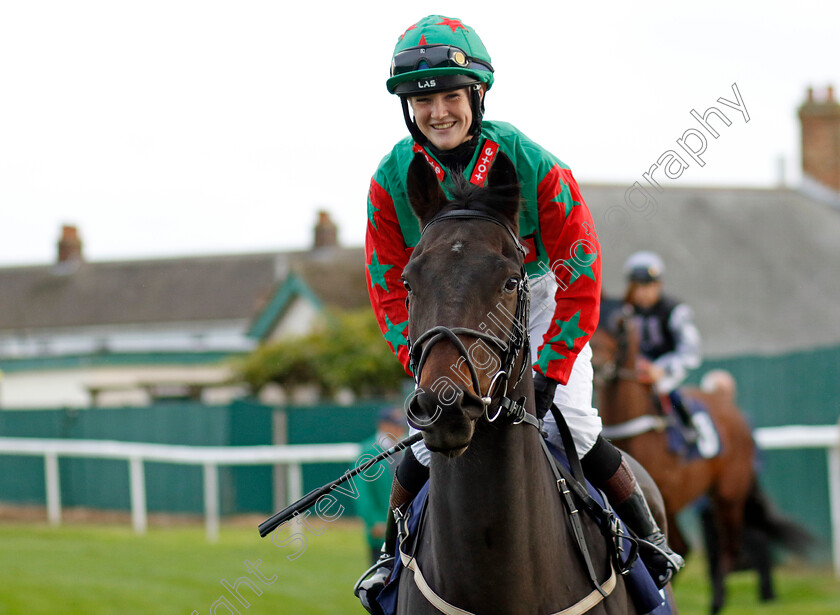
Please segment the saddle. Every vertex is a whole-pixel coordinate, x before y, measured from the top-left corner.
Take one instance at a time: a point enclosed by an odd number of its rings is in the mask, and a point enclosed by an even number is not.
[[[674,391],[667,397],[656,396],[656,401],[666,417],[674,417],[666,424],[666,432],[669,450],[689,460],[701,458],[708,459],[716,457],[721,451],[721,443],[716,426],[704,403],[699,400]],[[686,437],[685,428],[681,425],[682,419],[676,415],[676,411],[668,405],[681,404],[687,414],[691,424],[685,427],[693,430],[697,436],[692,439]]]

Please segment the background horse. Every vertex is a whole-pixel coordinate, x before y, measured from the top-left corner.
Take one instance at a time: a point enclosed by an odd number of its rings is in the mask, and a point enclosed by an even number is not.
[[[801,548],[807,537],[803,531],[770,508],[759,487],[755,471],[755,447],[749,424],[734,402],[734,388],[723,386],[725,379],[713,390],[681,389],[684,398],[702,401],[717,430],[720,441],[720,452],[713,459],[689,458],[670,449],[665,428],[667,420],[662,414],[651,385],[637,379],[636,360],[639,355],[639,336],[627,314],[621,311],[621,302],[603,301],[601,324],[591,340],[599,411],[608,434],[610,427],[640,425],[625,437],[611,437],[615,444],[635,457],[650,473],[660,490],[665,503],[671,547],[685,556],[690,548],[675,521],[675,514],[706,495],[701,518],[713,591],[711,610],[716,613],[723,607],[725,600],[725,576],[731,571],[749,566],[757,569],[761,577],[760,595],[763,600],[774,597],[771,575],[770,542]]]
[[[559,612],[587,598],[594,603],[590,613],[636,613],[625,587],[625,578],[611,573],[610,555],[600,530],[588,516],[580,515],[598,582],[614,579],[615,587],[605,600],[594,590],[569,528],[568,515],[540,441],[539,431],[527,422],[492,421],[501,395],[514,400],[527,397],[525,409],[533,423],[533,382],[527,341],[515,339],[527,331],[527,285],[524,281],[523,257],[517,241],[519,193],[514,167],[501,153],[491,169],[487,190],[463,185],[453,188],[457,199],[448,202],[429,164],[418,154],[410,166],[407,186],[411,203],[425,231],[402,275],[409,293],[409,329],[419,386],[409,405],[410,420],[422,429],[426,446],[433,451],[427,508],[415,544],[413,564],[423,573],[403,574],[399,582],[398,613],[420,615],[440,612],[416,587],[421,577],[438,597],[466,612],[533,615]],[[456,209],[462,214],[445,215]]]

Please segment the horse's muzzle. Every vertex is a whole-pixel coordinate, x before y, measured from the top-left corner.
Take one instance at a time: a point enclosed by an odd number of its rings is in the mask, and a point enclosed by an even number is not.
[[[424,441],[428,449],[454,458],[463,453],[470,444],[474,432],[476,420],[482,415],[484,407],[480,399],[469,390],[459,389],[446,391],[446,396],[431,390],[417,389],[408,406],[408,421],[423,433]]]

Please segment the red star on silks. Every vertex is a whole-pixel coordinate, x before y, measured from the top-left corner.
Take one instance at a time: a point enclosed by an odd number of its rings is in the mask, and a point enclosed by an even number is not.
[[[416,24],[415,24],[406,29],[406,31],[400,36],[399,40],[403,40],[403,39],[407,33],[411,30],[416,29]]]
[[[425,38],[425,35],[421,35],[421,38],[419,42],[419,45],[426,45],[428,44]]]
[[[453,20],[445,17],[444,21],[434,25],[446,25],[450,27],[453,33],[459,28],[464,29],[465,31],[469,31],[461,24],[460,20]]]

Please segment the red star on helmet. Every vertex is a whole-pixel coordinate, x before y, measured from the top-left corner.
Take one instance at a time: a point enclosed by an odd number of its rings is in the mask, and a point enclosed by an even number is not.
[[[464,29],[465,31],[469,31],[461,24],[460,20],[456,20],[445,18],[443,21],[434,25],[445,25],[450,27],[453,34],[458,28]]]
[[[404,40],[403,39],[407,33],[411,30],[416,29],[416,24],[415,24],[406,29],[406,31],[400,36],[400,40]]]

